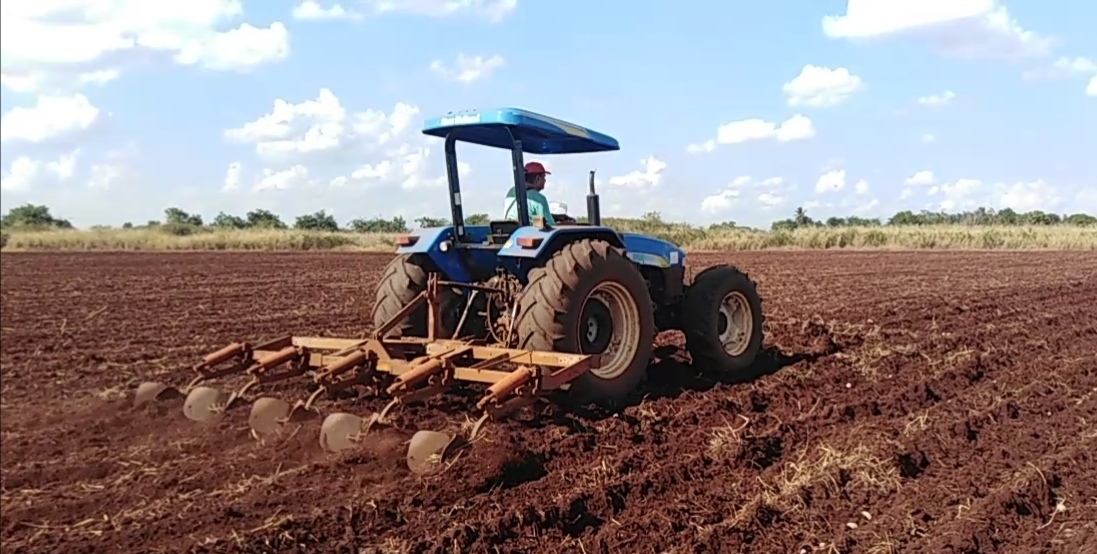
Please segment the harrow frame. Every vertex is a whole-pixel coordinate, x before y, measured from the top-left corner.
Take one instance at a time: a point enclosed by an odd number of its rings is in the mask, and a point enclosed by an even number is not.
[[[146,382],[142,387],[158,388],[152,397],[188,396],[184,411],[190,419],[204,421],[217,417],[254,387],[310,374],[315,390],[303,401],[299,400],[290,408],[282,399],[260,398],[253,404],[250,422],[253,436],[261,438],[257,431],[308,418],[320,411],[313,405],[320,396],[359,386],[379,385],[392,399],[384,409],[363,423],[360,431],[363,435],[376,423],[383,421],[391,409],[440,394],[459,382],[475,382],[490,385],[475,407],[483,412],[470,433],[470,440],[477,436],[485,420],[502,418],[536,401],[539,396],[569,387],[570,382],[599,364],[600,356],[507,348],[484,340],[438,339],[441,306],[440,290],[443,286],[471,290],[472,296],[480,292],[495,292],[494,287],[442,280],[437,273],[430,273],[426,289],[365,338],[337,338],[289,335],[255,345],[247,342],[235,342],[203,357],[194,369],[198,374],[181,393],[169,387]],[[427,337],[385,337],[394,327],[424,304],[427,309]],[[240,373],[252,377],[238,392],[226,393],[198,385],[206,381]],[[473,302],[469,302],[462,317],[463,322]],[[263,421],[256,422],[259,411],[264,413]],[[326,441],[322,435],[321,444],[332,451]],[[135,405],[144,403],[141,398],[135,398]]]

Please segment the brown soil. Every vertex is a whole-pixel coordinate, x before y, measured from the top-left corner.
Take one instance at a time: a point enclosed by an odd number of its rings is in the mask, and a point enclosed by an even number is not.
[[[549,411],[493,425],[487,438],[441,474],[425,478],[409,475],[399,451],[376,449],[337,456],[319,451],[316,422],[279,444],[260,444],[247,434],[247,408],[236,410],[215,426],[205,427],[183,419],[178,403],[134,412],[127,396],[140,381],[153,378],[183,385],[196,358],[229,342],[290,334],[353,336],[362,335],[373,281],[389,256],[353,254],[2,254],[2,472],[2,552],[28,552],[669,553],[972,553],[1083,552],[1097,542],[1097,253],[927,253],[807,252],[692,256],[694,269],[722,261],[737,263],[758,280],[767,312],[767,351],[754,380],[720,383],[700,374],[681,352],[656,361],[642,395],[620,413]],[[398,428],[455,428],[474,415],[472,398],[448,397],[399,413]],[[339,400],[340,409],[366,414],[384,404],[381,398]],[[288,399],[304,396],[299,382],[267,389]],[[681,337],[668,333],[659,342],[677,346]]]

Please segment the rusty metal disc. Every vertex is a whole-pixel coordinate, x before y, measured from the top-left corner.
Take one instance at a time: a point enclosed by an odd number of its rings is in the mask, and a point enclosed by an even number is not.
[[[282,420],[287,418],[292,408],[288,402],[277,398],[267,397],[258,398],[253,404],[249,416],[249,424],[254,436],[260,439],[280,433],[283,427]]]
[[[358,416],[347,413],[333,413],[326,417],[321,426],[320,435],[320,444],[325,451],[338,452],[357,446],[359,438],[365,427],[366,420]]]
[[[183,411],[185,416],[192,421],[207,422],[217,419],[221,414],[231,394],[211,387],[195,387],[188,395],[184,404]]]
[[[171,397],[181,397],[182,395],[178,390],[171,386],[157,382],[142,382],[135,391],[133,406],[138,407],[159,400]]]
[[[425,474],[434,471],[442,461],[443,455],[455,436],[435,431],[421,430],[413,435],[410,440],[407,455],[407,465],[412,472],[418,474]]]

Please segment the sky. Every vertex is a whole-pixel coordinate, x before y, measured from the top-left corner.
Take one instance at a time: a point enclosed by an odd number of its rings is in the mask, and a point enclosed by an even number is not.
[[[618,152],[537,157],[551,172],[545,194],[582,216],[589,171],[596,170],[603,215],[631,217],[657,210],[665,220],[767,227],[802,206],[815,219],[851,215],[886,218],[900,209],[957,211],[977,207],[1097,213],[1097,2],[1021,0],[785,0],[749,1],[421,0],[8,0],[0,5],[2,211],[28,203],[45,204],[78,227],[162,219],[164,209],[173,206],[205,217],[268,208],[288,220],[323,209],[343,223],[356,218],[448,215],[441,140],[421,135],[423,121],[452,111],[517,106],[615,136],[622,146]],[[512,181],[509,152],[475,145],[458,145],[465,212],[502,215],[503,198]]]

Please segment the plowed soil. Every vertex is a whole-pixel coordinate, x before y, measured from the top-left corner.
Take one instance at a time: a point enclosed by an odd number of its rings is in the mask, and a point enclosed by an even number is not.
[[[409,474],[399,449],[327,455],[317,445],[318,422],[277,444],[260,444],[247,433],[247,403],[211,427],[183,419],[179,403],[135,412],[128,397],[139,382],[151,378],[184,385],[198,356],[231,342],[291,334],[357,336],[364,332],[372,286],[389,256],[353,254],[3,254],[2,259],[2,546],[3,553],[159,552],[542,553],[1077,553],[1097,551],[1097,257],[1091,253],[932,253],[806,252],[692,256],[691,268],[732,261],[759,283],[767,315],[767,350],[752,380],[716,381],[671,347],[651,367],[649,381],[628,408],[616,413],[551,410],[490,426],[488,437],[441,474],[423,478]],[[471,397],[447,397],[398,413],[398,428],[457,428],[475,415]],[[339,400],[339,409],[366,415],[384,404],[381,398]],[[305,396],[300,382],[266,389],[291,400]],[[679,345],[681,336],[667,332],[660,344]]]

